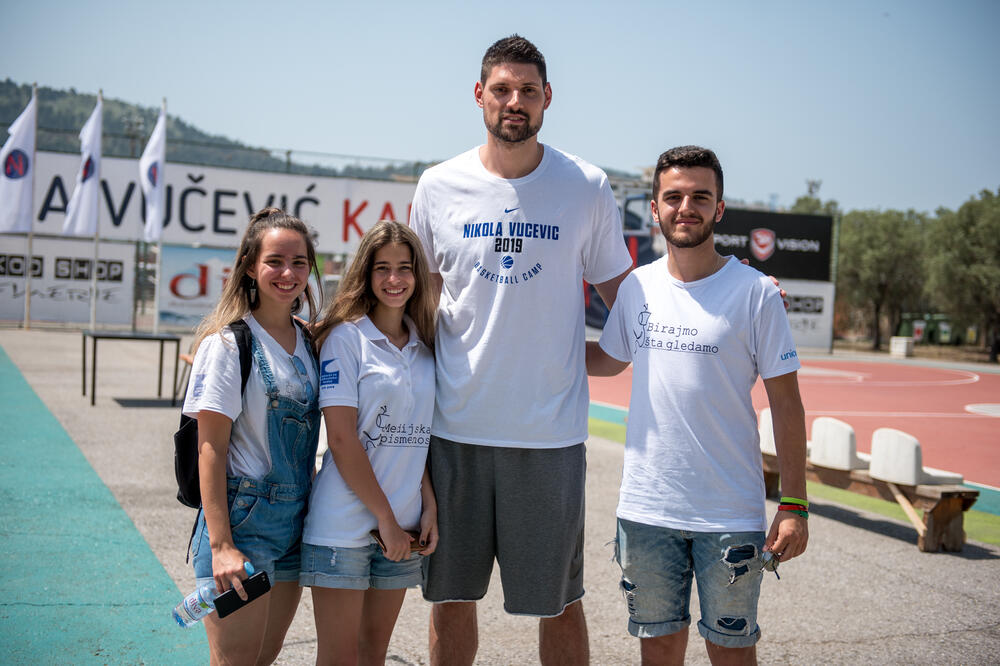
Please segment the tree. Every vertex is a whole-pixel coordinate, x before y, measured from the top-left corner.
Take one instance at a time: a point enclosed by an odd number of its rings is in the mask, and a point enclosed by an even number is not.
[[[798,197],[788,212],[803,214],[826,215],[836,218],[840,213],[839,205],[836,200],[821,201],[818,197],[808,194]]]
[[[837,289],[851,306],[869,309],[872,325],[873,349],[879,349],[882,341],[880,323],[883,315],[889,316],[892,331],[898,326],[903,310],[918,303],[923,291],[923,239],[926,223],[925,215],[911,211],[870,211],[852,211],[843,216],[840,227],[838,260]]]
[[[928,291],[950,314],[964,321],[981,323],[986,334],[985,339],[990,345],[990,362],[996,362],[1000,348],[1000,190],[995,193],[985,189],[978,197],[973,196],[955,212],[945,209],[939,210],[937,218],[929,232]]]

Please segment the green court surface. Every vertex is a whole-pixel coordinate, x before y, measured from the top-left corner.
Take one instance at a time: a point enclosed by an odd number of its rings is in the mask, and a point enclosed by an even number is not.
[[[5,353],[0,349],[0,488],[0,659],[5,664],[106,663],[201,663],[207,659],[208,652],[204,629],[182,630],[172,620],[171,609],[183,596],[116,499]]]

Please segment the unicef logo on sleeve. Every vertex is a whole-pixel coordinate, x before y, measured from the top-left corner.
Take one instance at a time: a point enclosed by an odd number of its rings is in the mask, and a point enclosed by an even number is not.
[[[29,170],[29,159],[25,152],[18,149],[14,149],[9,153],[4,161],[4,175],[11,179],[19,179],[27,175]]]
[[[504,255],[500,260],[500,264],[502,268],[506,269],[510,269],[514,264],[513,258],[509,255]]]

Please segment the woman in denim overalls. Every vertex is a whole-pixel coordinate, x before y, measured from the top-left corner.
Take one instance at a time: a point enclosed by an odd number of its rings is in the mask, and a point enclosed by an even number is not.
[[[277,656],[302,594],[298,582],[302,526],[315,462],[319,421],[317,402],[318,372],[309,340],[292,318],[305,297],[311,314],[317,310],[307,279],[315,266],[315,250],[304,223],[276,208],[266,208],[253,216],[245,233],[232,272],[215,311],[204,319],[197,333],[191,385],[183,411],[199,420],[199,466],[202,506],[190,549],[198,585],[214,580],[218,592],[234,588],[244,598],[245,562],[251,563],[256,571],[267,571],[272,584],[270,592],[221,620],[213,613],[205,621],[213,663],[272,663]],[[242,319],[250,327],[253,367],[242,394],[238,349],[228,323]]]

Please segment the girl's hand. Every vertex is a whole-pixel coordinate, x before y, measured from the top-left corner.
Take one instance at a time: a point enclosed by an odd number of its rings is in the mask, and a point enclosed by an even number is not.
[[[394,561],[400,561],[408,558],[410,553],[410,545],[412,538],[398,524],[394,518],[390,520],[379,521],[378,529],[383,542],[385,545],[384,553],[387,559]]]
[[[234,546],[230,545],[212,549],[213,577],[216,584],[216,591],[221,594],[231,588],[235,589],[240,598],[245,601],[248,597],[242,586],[242,581],[248,577],[243,564],[247,561],[244,555]]]

